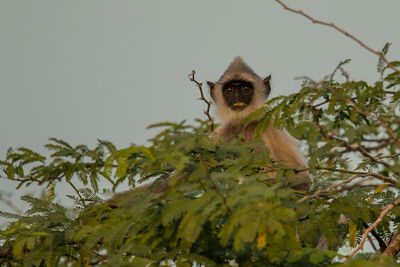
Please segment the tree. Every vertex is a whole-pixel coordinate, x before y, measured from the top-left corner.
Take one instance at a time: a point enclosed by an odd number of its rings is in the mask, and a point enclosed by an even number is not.
[[[161,123],[149,127],[161,127],[162,131],[152,139],[150,146],[132,146],[118,150],[110,141],[100,140],[94,149],[83,145],[73,146],[62,140],[52,138],[46,148],[54,152],[48,158],[26,148],[10,149],[0,165],[7,179],[16,180],[20,185],[38,183],[48,188],[47,198],[23,197],[32,207],[23,215],[0,212],[4,216],[13,220],[1,233],[0,260],[2,266],[161,266],[230,266],[322,266],[341,263],[350,266],[393,266],[400,248],[398,182],[400,174],[399,142],[400,126],[399,106],[400,92],[400,61],[387,61],[388,44],[381,51],[376,53],[379,57],[378,68],[381,78],[373,84],[351,80],[343,67],[349,60],[341,62],[329,77],[319,82],[306,77],[298,93],[274,98],[246,119],[246,123],[258,121],[258,131],[262,132],[273,123],[275,127],[284,128],[304,144],[309,171],[312,175],[314,184],[311,192],[304,194],[286,186],[299,170],[271,160],[263,144],[259,141],[243,142],[240,136],[229,144],[217,145],[209,138],[208,121],[199,121],[197,126],[180,123]],[[70,209],[54,202],[54,187],[62,180],[67,181],[75,191],[75,207]],[[107,179],[113,189],[126,179],[134,189],[104,201],[97,195],[99,179]],[[360,251],[368,239],[376,250],[368,253]],[[88,188],[78,189],[72,182],[72,177],[78,177]],[[341,255],[339,249],[345,245],[354,249],[349,255]],[[321,249],[315,244],[325,238],[329,249]],[[135,184],[154,179],[152,185],[140,186]],[[277,174],[273,180],[270,176],[271,167]]]

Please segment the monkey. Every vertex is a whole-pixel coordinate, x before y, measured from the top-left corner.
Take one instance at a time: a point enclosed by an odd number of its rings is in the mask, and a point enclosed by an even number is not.
[[[257,121],[244,126],[243,120],[253,112],[264,105],[270,95],[271,89],[270,81],[272,76],[270,75],[263,79],[259,76],[245,63],[241,57],[236,57],[223,74],[218,81],[214,83],[209,81],[207,83],[210,88],[210,94],[216,107],[218,116],[223,123],[216,130],[211,133],[211,138],[218,144],[229,142],[237,136],[242,135],[245,140],[252,140],[256,138],[256,130]],[[289,166],[302,168],[306,166],[296,148],[296,143],[294,138],[289,135],[286,131],[278,129],[270,125],[266,131],[261,133],[259,137],[263,142],[268,150],[271,160],[280,161]],[[170,182],[173,177],[179,180],[186,179],[188,175],[186,172],[173,174],[158,183],[151,182],[117,194],[112,198],[103,202],[102,205],[107,205],[112,209],[118,208],[119,205],[127,204],[132,205],[141,198],[139,194],[126,197],[126,193],[133,192],[148,194],[150,192],[161,199],[170,187]],[[290,184],[291,188],[297,191],[308,192],[311,184],[310,174],[306,171],[302,171],[295,175],[295,182]],[[316,242],[316,247],[322,249],[327,249],[327,242],[325,236],[321,235]],[[274,173],[269,173],[272,179],[274,178]]]
[[[270,75],[263,79],[258,75],[245,63],[241,57],[236,57],[216,83],[206,81],[210,89],[210,94],[216,106],[218,116],[222,123],[212,135],[213,139],[218,143],[230,142],[235,136],[242,135],[246,141],[252,140],[256,138],[256,130],[257,122],[244,125],[243,120],[253,112],[264,105],[270,95],[271,89],[270,81],[272,76]],[[275,161],[279,161],[288,166],[301,168],[306,166],[296,147],[296,140],[285,131],[281,130],[270,125],[266,131],[261,133],[260,138],[264,143],[270,154],[270,158]],[[307,193],[311,186],[311,179],[308,171],[300,171],[295,176],[295,180],[291,184],[291,188]],[[327,238],[321,233],[316,242],[316,248],[323,249],[328,249]],[[270,175],[273,179],[275,175],[273,172]]]
[[[270,93],[271,89],[270,83],[271,75],[263,79],[259,76],[245,63],[241,57],[236,57],[216,83],[207,81],[210,91],[211,97],[216,105],[217,113],[223,124],[215,131],[211,135],[217,144],[231,141],[234,137],[242,134],[245,140],[250,140],[255,139],[256,135],[255,130],[257,123],[252,123],[244,127],[243,121],[249,114],[264,105]],[[289,136],[287,132],[275,128],[271,125],[267,130],[261,134],[261,139],[269,151],[271,159],[277,161],[281,161],[288,166],[297,167],[304,167],[306,166],[296,148],[296,143],[293,137]],[[174,176],[172,175],[158,184],[148,183],[134,188],[134,190],[149,190],[156,194],[162,194],[169,189],[169,180]],[[296,182],[291,188],[301,191],[308,191],[311,184],[309,175],[307,171],[296,173]],[[113,202],[119,196],[127,192],[118,193],[117,195],[105,203]],[[177,179],[183,179],[188,175],[184,173]],[[270,176],[275,176],[271,172]]]
[[[271,89],[270,83],[271,75],[263,79],[258,75],[245,63],[241,57],[236,57],[216,83],[206,81],[210,89],[210,94],[216,106],[218,117],[222,120],[222,125],[218,127],[213,136],[217,143],[229,142],[236,136],[241,134],[246,141],[255,139],[256,135],[255,129],[258,123],[251,123],[245,127],[243,120],[250,114],[264,105],[270,93]],[[304,167],[306,166],[296,148],[296,140],[285,131],[277,129],[270,125],[268,129],[259,136],[269,151],[271,159],[275,161],[280,161],[287,166],[296,167]],[[303,171],[296,174],[296,180],[292,188],[302,191],[308,191],[311,185],[309,172]],[[272,172],[270,176],[275,176]]]

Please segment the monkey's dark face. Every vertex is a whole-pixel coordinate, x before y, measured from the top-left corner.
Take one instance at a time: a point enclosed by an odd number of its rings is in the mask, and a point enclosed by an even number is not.
[[[224,99],[227,104],[232,110],[239,111],[245,109],[251,102],[254,92],[254,87],[252,83],[246,81],[238,80],[233,80],[223,85],[222,92]]]

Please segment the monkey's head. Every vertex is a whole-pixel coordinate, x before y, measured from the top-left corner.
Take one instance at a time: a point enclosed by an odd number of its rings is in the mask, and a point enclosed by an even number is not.
[[[216,104],[219,117],[228,123],[240,123],[244,118],[264,104],[270,92],[270,81],[271,75],[264,79],[263,79],[254,72],[240,57],[236,57],[222,76],[216,83],[207,82],[210,88],[210,93],[212,98]]]

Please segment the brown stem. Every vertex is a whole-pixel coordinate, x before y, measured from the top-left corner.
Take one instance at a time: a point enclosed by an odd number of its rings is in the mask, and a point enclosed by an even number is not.
[[[396,235],[398,236],[392,241],[391,242],[384,251],[383,254],[389,256],[393,257],[397,255],[400,250],[400,235]]]
[[[354,180],[355,179],[360,177],[360,175],[354,175],[349,178],[339,183],[331,185],[326,189],[321,189],[317,190],[314,194],[305,196],[296,202],[301,203],[309,199],[315,198],[316,197],[322,193],[328,193],[332,191],[332,190],[341,186]]]
[[[341,169],[330,168],[322,167],[317,167],[317,169],[330,171],[335,172],[347,173],[349,174],[358,175],[371,176],[384,182],[385,182],[389,183],[393,185],[397,185],[399,183],[395,180],[385,176],[378,173],[372,172],[364,172],[356,171]]]
[[[383,219],[392,209],[400,204],[400,198],[398,198],[392,203],[386,206],[382,211],[379,216],[375,221],[375,222],[370,225],[367,229],[365,229],[361,240],[358,246],[348,255],[347,256],[347,260],[351,259],[351,257],[355,255],[358,251],[362,249],[364,245],[368,235],[373,229],[383,221]]]
[[[400,69],[399,69],[392,65],[390,63],[386,58],[382,52],[379,52],[373,49],[354,36],[343,29],[337,26],[333,23],[330,23],[315,19],[301,10],[296,10],[292,8],[289,7],[280,0],[274,0],[278,3],[286,10],[303,16],[308,19],[313,23],[322,25],[330,27],[342,33],[343,34],[356,42],[364,48],[377,56],[386,63],[387,67],[390,68],[396,72],[400,74]]]
[[[367,236],[369,243],[370,241],[370,244],[376,253],[377,251],[377,249],[371,237],[368,235],[368,238]]]
[[[371,232],[371,234],[378,242],[380,247],[380,251],[383,252],[387,247],[386,243],[383,240],[373,229]],[[367,223],[363,223],[364,227],[367,228],[368,228],[368,224]]]

